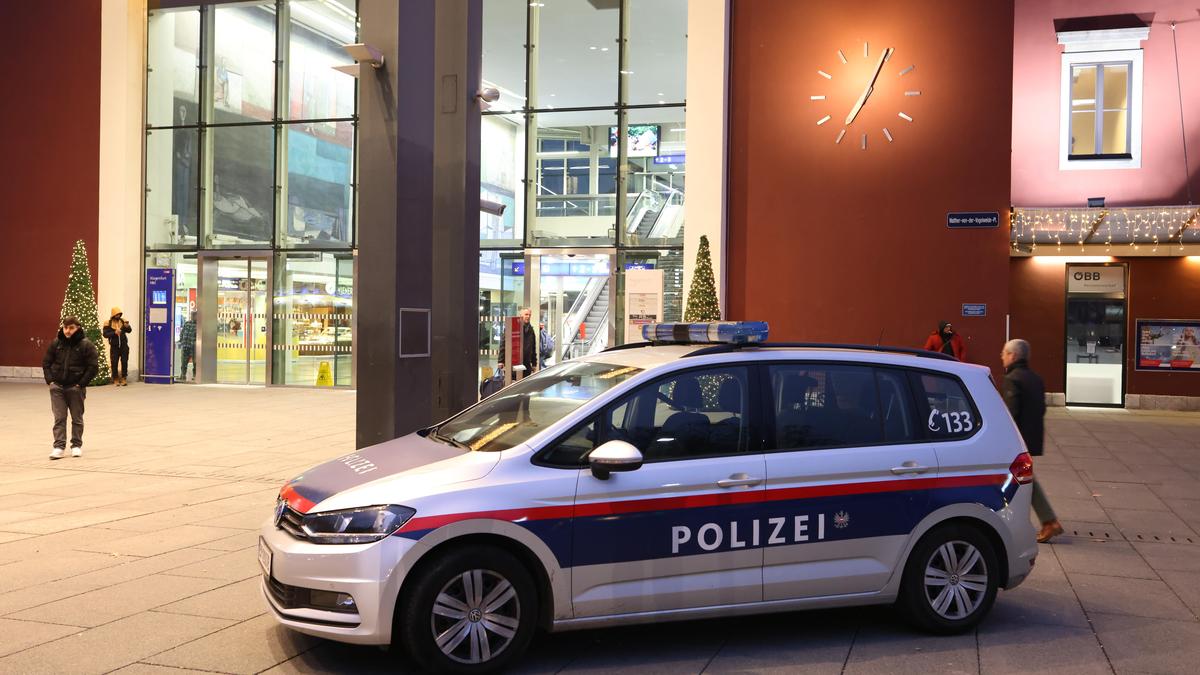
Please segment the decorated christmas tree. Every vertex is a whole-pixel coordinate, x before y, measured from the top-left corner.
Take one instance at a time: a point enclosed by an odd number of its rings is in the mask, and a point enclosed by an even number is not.
[[[684,316],[684,322],[697,322],[718,321],[722,318],[716,291],[709,244],[707,236],[701,235],[697,259],[690,286]]]
[[[98,373],[91,385],[101,385],[110,382],[110,369],[108,364],[107,345],[102,339],[95,296],[92,283],[85,246],[83,240],[78,240],[74,246],[67,287],[60,315],[60,322],[68,316],[74,316],[78,318],[87,338],[96,346],[98,354]]]

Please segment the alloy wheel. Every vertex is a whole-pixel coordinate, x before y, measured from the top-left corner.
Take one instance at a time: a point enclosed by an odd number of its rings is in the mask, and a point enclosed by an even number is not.
[[[924,586],[926,598],[935,612],[944,619],[959,620],[972,615],[983,601],[988,587],[988,570],[983,555],[973,544],[960,540],[945,542],[934,551],[927,564],[924,574]]]
[[[472,568],[456,576],[445,584],[434,600],[430,620],[431,628],[436,645],[444,655],[455,661],[466,664],[480,664],[490,661],[506,649],[514,637],[520,624],[521,608],[516,589],[510,581],[494,571]]]

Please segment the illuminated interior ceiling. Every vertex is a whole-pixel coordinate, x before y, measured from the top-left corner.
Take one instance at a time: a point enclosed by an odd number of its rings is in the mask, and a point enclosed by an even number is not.
[[[1025,252],[1031,252],[1039,246],[1088,246],[1135,245],[1163,246],[1192,244],[1200,244],[1200,207],[1193,205],[1180,206],[1072,208],[1036,208],[1014,207],[1012,214],[1011,243],[1013,248]]]

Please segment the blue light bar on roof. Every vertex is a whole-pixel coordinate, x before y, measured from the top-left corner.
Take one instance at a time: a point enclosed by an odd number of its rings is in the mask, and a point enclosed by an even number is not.
[[[689,323],[669,323],[647,324],[642,327],[643,338],[651,342],[694,344],[725,343],[741,344],[765,342],[768,335],[768,323],[759,321],[747,321],[729,322]]]

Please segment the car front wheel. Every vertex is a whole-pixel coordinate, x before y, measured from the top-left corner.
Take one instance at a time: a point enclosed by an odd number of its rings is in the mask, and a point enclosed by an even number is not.
[[[999,584],[999,563],[995,549],[987,537],[976,528],[963,524],[953,523],[936,528],[925,535],[912,550],[905,569],[899,603],[912,622],[922,629],[939,634],[960,633],[974,628],[988,612],[994,602]]]
[[[537,594],[531,575],[521,562],[504,550],[482,546],[470,546],[448,552],[421,569],[405,584],[411,591],[403,595],[397,634],[409,656],[427,671],[443,673],[488,673],[504,668],[524,652],[532,636],[537,613]]]

